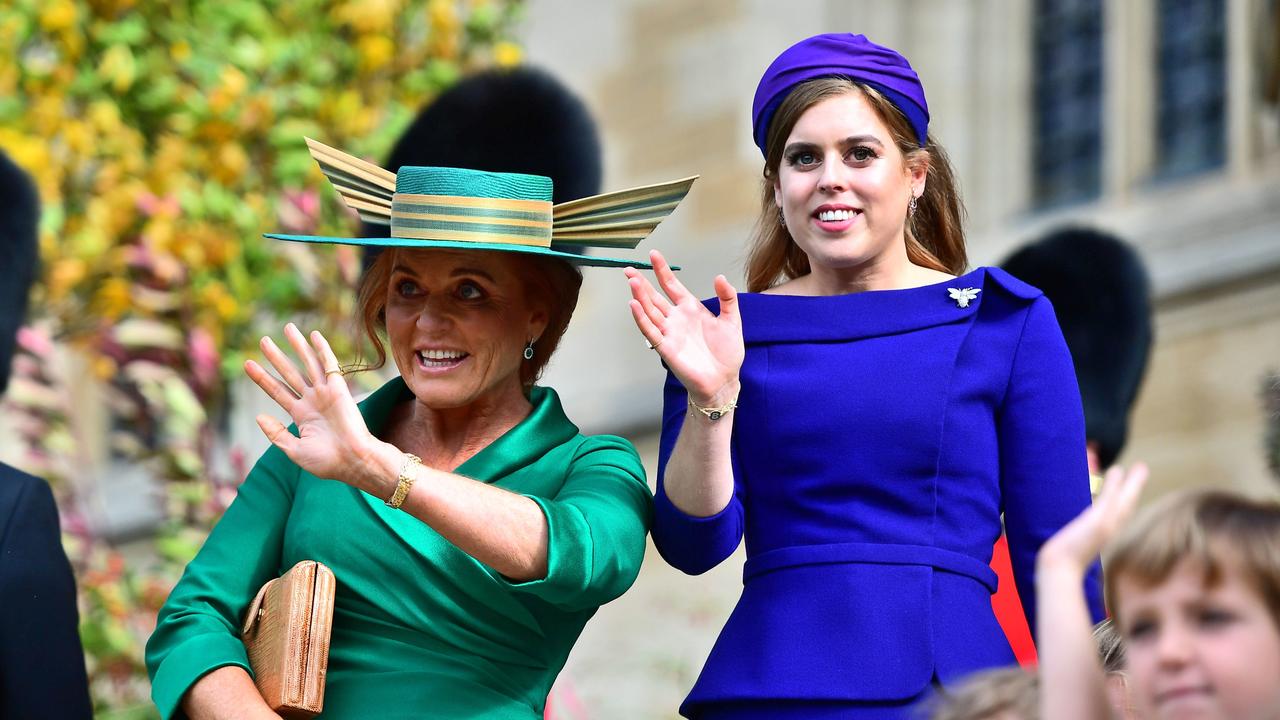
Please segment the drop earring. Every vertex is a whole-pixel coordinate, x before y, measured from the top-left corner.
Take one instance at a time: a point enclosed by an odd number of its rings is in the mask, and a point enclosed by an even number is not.
[[[534,342],[531,338],[527,343],[527,344],[523,352],[523,356],[526,361],[532,360],[534,356]]]

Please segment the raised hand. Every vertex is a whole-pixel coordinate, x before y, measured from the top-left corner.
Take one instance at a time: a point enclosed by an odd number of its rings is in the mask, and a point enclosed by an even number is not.
[[[1043,569],[1065,569],[1082,574],[1116,533],[1132,515],[1148,476],[1148,469],[1143,463],[1137,463],[1127,470],[1117,465],[1107,471],[1102,490],[1094,503],[1045,542],[1040,551],[1038,565]]]
[[[280,376],[276,378],[254,360],[247,360],[244,365],[247,375],[288,413],[298,428],[298,437],[291,434],[285,425],[275,418],[265,414],[256,416],[257,423],[268,439],[303,469],[318,477],[339,480],[363,489],[369,456],[379,442],[369,431],[344,379],[336,357],[324,337],[316,330],[310,334],[310,345],[295,325],[290,322],[285,328],[285,335],[305,368],[301,371],[270,337],[263,337],[260,344],[263,353]]]
[[[633,297],[629,304],[638,329],[688,391],[692,400],[700,405],[721,405],[737,396],[739,372],[745,353],[736,291],[723,275],[716,276],[714,286],[721,305],[719,315],[713,315],[676,277],[659,251],[650,252],[655,275],[664,293],[659,293],[648,280],[632,267],[624,269]]]

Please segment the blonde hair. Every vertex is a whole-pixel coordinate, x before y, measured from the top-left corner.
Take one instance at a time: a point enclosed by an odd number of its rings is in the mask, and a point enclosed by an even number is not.
[[[1217,490],[1193,490],[1173,494],[1147,507],[1118,537],[1105,564],[1105,593],[1108,607],[1117,623],[1124,615],[1123,598],[1116,592],[1120,580],[1127,579],[1148,587],[1164,582],[1181,562],[1188,561],[1203,569],[1206,587],[1219,584],[1228,570],[1239,570],[1246,582],[1258,592],[1276,624],[1280,628],[1280,502],[1251,499],[1235,493]]]
[[[1099,659],[1106,674],[1123,672],[1126,664],[1126,652],[1123,638],[1110,617],[1100,622],[1094,627],[1093,636]]]
[[[955,690],[942,694],[930,715],[930,720],[992,720],[1004,714],[1009,714],[1022,720],[1034,720],[1038,719],[1039,685],[1038,677],[1034,672],[1015,667],[1008,667],[981,672],[969,677]]]
[[[963,226],[964,210],[953,170],[945,150],[929,134],[925,148],[921,148],[914,130],[904,114],[882,94],[870,86],[843,77],[827,77],[807,81],[796,86],[775,112],[766,134],[766,156],[763,178],[760,214],[755,227],[746,266],[747,290],[758,293],[783,280],[807,274],[810,270],[808,258],[792,238],[785,225],[779,223],[773,187],[777,177],[786,141],[797,121],[813,105],[830,98],[850,93],[860,93],[888,128],[908,167],[927,164],[926,186],[917,203],[917,211],[907,219],[905,237],[908,258],[914,264],[957,275],[963,274],[967,264]]]

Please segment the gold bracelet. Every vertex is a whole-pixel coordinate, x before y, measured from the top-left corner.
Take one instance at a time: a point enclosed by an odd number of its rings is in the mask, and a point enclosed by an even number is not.
[[[736,397],[724,405],[717,407],[702,407],[698,405],[689,397],[688,402],[689,406],[704,415],[712,421],[716,421],[736,408]]]
[[[416,472],[421,466],[421,461],[419,457],[406,451],[403,455],[403,461],[399,472],[397,485],[393,494],[385,503],[389,507],[395,509],[400,508],[416,479]]]

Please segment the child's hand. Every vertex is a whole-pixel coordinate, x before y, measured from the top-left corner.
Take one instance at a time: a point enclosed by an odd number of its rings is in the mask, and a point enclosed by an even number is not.
[[[1119,529],[1132,515],[1148,476],[1148,469],[1143,463],[1137,463],[1127,470],[1117,465],[1107,471],[1102,490],[1093,504],[1060,530],[1043,545],[1037,559],[1037,573],[1054,570],[1083,573]]]

